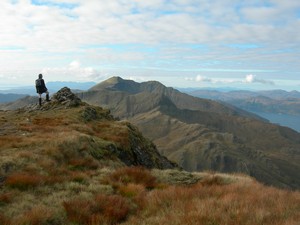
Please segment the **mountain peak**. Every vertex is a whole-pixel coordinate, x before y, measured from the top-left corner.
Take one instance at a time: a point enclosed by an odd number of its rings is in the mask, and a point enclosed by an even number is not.
[[[146,91],[147,92],[159,92],[163,93],[167,87],[157,81],[148,81],[140,83],[130,80],[123,79],[120,77],[116,77],[116,76],[108,79],[96,85],[90,89],[88,90],[91,91],[100,91],[105,89],[108,90],[125,92],[131,94],[135,94]]]
[[[114,84],[124,81],[125,80],[118,76],[114,76],[110,78],[103,82]]]
[[[114,76],[96,85],[89,89],[89,91],[99,91],[104,89],[108,89],[117,90],[119,85],[124,87],[128,85],[129,84],[134,84],[135,82],[131,80],[125,80],[120,77],[116,76]]]

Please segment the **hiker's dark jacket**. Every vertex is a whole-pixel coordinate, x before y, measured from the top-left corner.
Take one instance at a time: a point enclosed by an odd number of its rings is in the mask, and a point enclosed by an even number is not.
[[[42,94],[46,92],[47,92],[48,89],[46,88],[45,83],[43,79],[39,79],[41,82],[40,81],[41,85],[40,86],[36,86],[36,91],[38,94]]]

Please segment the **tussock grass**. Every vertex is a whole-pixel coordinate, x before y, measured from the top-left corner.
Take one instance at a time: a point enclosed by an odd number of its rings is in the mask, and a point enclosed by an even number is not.
[[[173,173],[183,177],[181,184],[178,179],[176,184],[172,184],[173,178],[169,179],[169,183],[161,183],[161,177],[166,178],[167,174],[172,174],[172,170],[162,171],[155,170],[150,171],[140,167],[123,167],[116,169],[107,168],[92,170],[89,174],[85,171],[70,170],[66,168],[56,171],[56,176],[64,171],[65,181],[53,182],[50,187],[45,176],[42,183],[38,182],[29,185],[29,188],[16,188],[16,191],[21,190],[17,195],[13,191],[0,193],[3,209],[8,209],[10,205],[13,209],[2,211],[0,206],[0,224],[86,224],[128,224],[132,225],[139,224],[221,224],[233,225],[237,224],[256,225],[282,224],[287,225],[296,225],[300,217],[300,193],[263,186],[252,179],[241,175],[229,175],[209,173],[189,173],[182,171],[173,171]],[[193,181],[196,176],[199,181],[192,184],[187,184],[187,177]],[[54,194],[49,196],[49,192]]]
[[[0,224],[5,225],[10,225],[11,224],[11,220],[6,216],[1,213],[0,214]]]
[[[115,224],[122,221],[126,219],[130,209],[130,207],[126,199],[120,196],[116,195],[104,195],[100,194],[96,195],[94,199],[86,200],[88,199],[75,199],[68,201],[63,202],[63,205],[67,214],[67,220],[74,223],[85,224]]]
[[[6,204],[10,203],[11,202],[12,202],[14,194],[14,192],[6,192],[1,194],[0,195],[0,206]]]
[[[249,184],[241,183],[235,183],[224,185],[218,185],[219,181],[211,183],[200,183],[187,187],[172,186],[163,190],[156,190],[148,194],[146,198],[146,206],[141,215],[131,217],[125,224],[167,224],[189,224],[210,224],[221,225],[225,224],[232,225],[239,224],[264,225],[273,224],[278,225],[280,224],[293,225],[298,223],[300,218],[300,193],[286,191],[264,186],[255,182]]]
[[[19,173],[15,173],[8,176],[5,182],[5,185],[12,188],[16,188],[20,190],[28,190],[26,189],[37,187],[37,186],[42,184],[45,180],[44,177],[38,174],[34,174],[30,173],[21,172]]]
[[[118,146],[123,148],[126,149],[130,146],[129,137],[129,132],[128,127],[124,125],[119,123],[116,123],[106,122],[105,121],[101,123],[96,125],[92,124],[90,125],[95,133],[94,134],[99,137],[107,141],[113,142],[118,144]]]
[[[108,178],[109,182],[110,182],[115,186],[121,186],[125,184],[126,185],[130,183],[143,185],[144,187],[148,189],[152,189],[157,185],[156,180],[156,179],[150,172],[150,171],[142,167],[125,167],[115,170]]]
[[[13,220],[12,220],[11,224],[20,225],[28,224],[32,225],[36,225],[51,224],[55,220],[53,217],[53,213],[48,209],[43,206],[36,206],[23,214],[19,217]]]

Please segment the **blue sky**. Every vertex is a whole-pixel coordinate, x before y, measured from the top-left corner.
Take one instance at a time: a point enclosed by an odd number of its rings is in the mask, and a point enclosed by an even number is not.
[[[300,1],[295,0],[172,0],[67,0],[0,0],[0,87],[29,85],[33,84],[38,74],[43,73],[46,81],[91,81],[100,82],[112,76],[118,76],[139,81],[157,80],[168,86],[179,87],[231,87],[243,89],[273,89],[300,90]]]

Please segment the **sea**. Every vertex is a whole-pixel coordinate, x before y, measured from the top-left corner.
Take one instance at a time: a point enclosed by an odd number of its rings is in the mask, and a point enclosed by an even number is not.
[[[284,114],[267,113],[263,112],[252,112],[268,120],[272,123],[282,125],[280,126],[285,126],[293,129],[300,133],[300,116]]]

